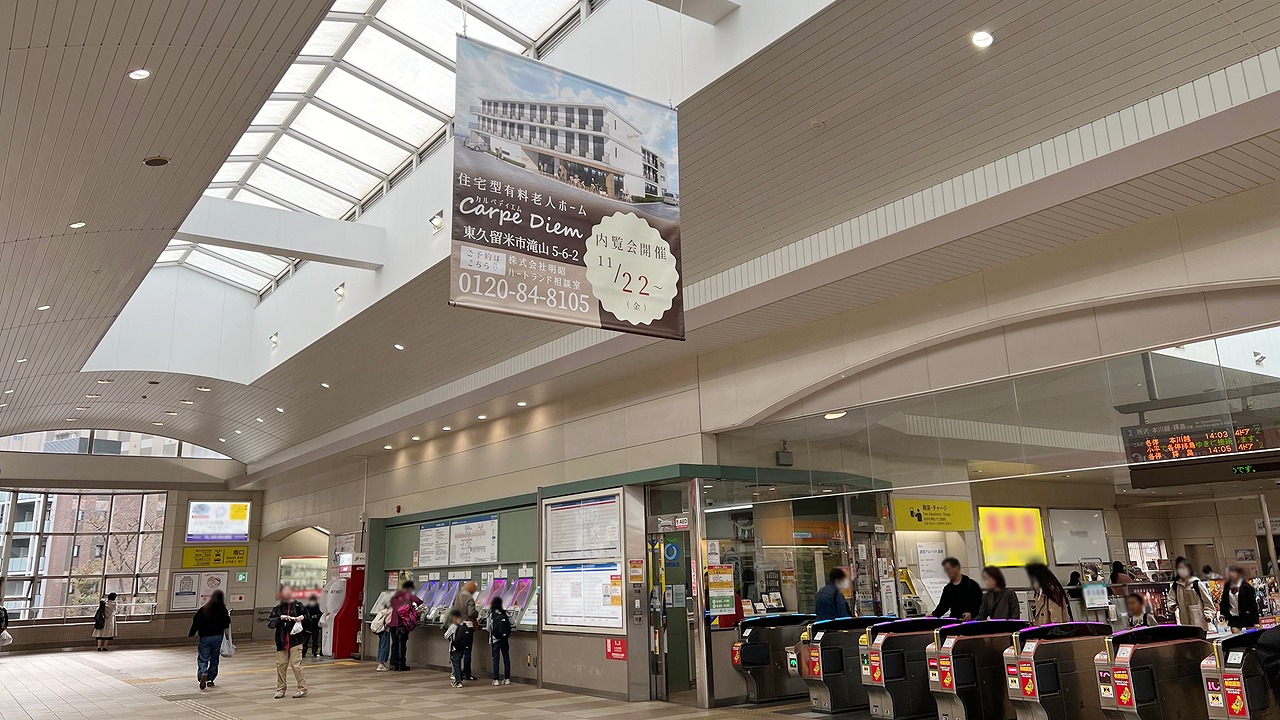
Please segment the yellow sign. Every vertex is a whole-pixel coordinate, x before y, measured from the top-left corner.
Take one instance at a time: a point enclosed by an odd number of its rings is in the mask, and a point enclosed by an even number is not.
[[[895,530],[950,531],[970,531],[974,529],[971,502],[958,500],[895,498],[893,502]]]
[[[183,547],[183,568],[189,568],[244,567],[248,565],[248,548],[243,546],[215,546],[211,547]]]
[[[1046,555],[1040,510],[1036,508],[1006,507],[978,507],[979,531],[985,564],[1001,567],[1010,567],[1023,565],[1029,562],[1045,562]]]

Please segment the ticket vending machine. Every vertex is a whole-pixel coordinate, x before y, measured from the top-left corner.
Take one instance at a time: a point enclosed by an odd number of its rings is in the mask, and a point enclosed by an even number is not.
[[[1227,636],[1214,641],[1212,654],[1201,662],[1201,673],[1208,716],[1211,720],[1238,718],[1273,720],[1280,719],[1280,706],[1269,687],[1254,647],[1263,631],[1249,630],[1240,634]]]
[[[1205,638],[1204,630],[1195,626],[1162,625],[1134,629],[1112,634],[1106,641],[1104,651],[1095,655],[1095,668],[1103,716],[1112,720],[1126,720],[1136,717],[1146,720],[1205,720],[1209,717],[1202,689],[1201,662],[1213,652],[1213,646]]]
[[[1015,714],[1006,691],[1004,651],[1011,647],[1014,633],[1027,628],[1030,623],[1020,620],[988,620],[968,622],[942,627],[934,631],[934,641],[926,648],[929,688],[937,705],[939,720],[1014,720]]]
[[[895,720],[910,720],[916,718],[933,718],[937,716],[937,706],[929,689],[926,656],[926,649],[934,638],[933,630],[956,623],[954,619],[925,617],[904,619],[874,625],[867,630],[868,645],[865,649],[866,662],[862,668],[864,685],[867,689],[871,716],[877,718],[891,718]]]
[[[869,704],[861,670],[861,640],[870,626],[895,620],[885,616],[862,616],[819,621],[810,626],[807,653],[800,658],[801,676],[808,687],[811,709],[819,712],[837,713],[868,708]]]
[[[1015,634],[1011,645],[1004,653],[1005,675],[1008,695],[1018,720],[1099,720],[1102,716],[1094,659],[1097,654],[1105,651],[1105,641],[1112,631],[1110,624],[1097,622],[1070,622],[1030,627]]]
[[[812,614],[772,614],[758,617],[747,618],[740,623],[741,639],[731,647],[731,663],[746,679],[748,702],[761,703],[806,695],[806,686],[800,678],[791,676],[788,667],[788,648],[796,645],[804,628],[816,619]]]

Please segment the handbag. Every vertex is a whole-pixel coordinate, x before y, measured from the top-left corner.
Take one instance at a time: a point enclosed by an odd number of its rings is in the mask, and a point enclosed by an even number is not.
[[[0,647],[4,647],[9,645],[14,642],[12,637],[8,631],[0,631]]]
[[[224,658],[230,658],[234,656],[236,649],[232,638],[232,634],[230,626],[224,631],[223,640],[219,652],[220,656]]]

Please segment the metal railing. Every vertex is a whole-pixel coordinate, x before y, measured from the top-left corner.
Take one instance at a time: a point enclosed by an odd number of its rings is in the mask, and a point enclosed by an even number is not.
[[[73,625],[92,625],[98,606],[97,602],[89,604],[43,606],[23,609],[10,609],[10,627],[31,627]],[[115,617],[117,623],[132,623],[151,622],[156,614],[157,602],[132,602],[118,605]]]

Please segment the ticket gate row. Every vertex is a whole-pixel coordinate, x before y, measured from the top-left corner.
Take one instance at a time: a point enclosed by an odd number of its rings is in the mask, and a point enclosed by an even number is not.
[[[934,641],[926,650],[929,685],[937,706],[937,719],[942,720],[1014,720],[1015,716],[1006,688],[1005,651],[1012,645],[1014,634],[1027,628],[1030,623],[1020,620],[989,620],[948,625],[934,631]]]
[[[1254,650],[1262,631],[1249,630],[1240,634],[1228,636],[1214,641],[1212,654],[1201,662],[1201,670],[1207,714],[1210,719],[1248,718],[1274,720],[1280,717],[1280,708],[1268,686],[1258,654]]]
[[[810,626],[808,643],[798,644],[799,668],[800,674],[808,687],[811,710],[831,714],[864,709],[869,705],[867,690],[864,686],[861,661],[863,645],[867,630],[874,625],[895,621],[894,617],[874,616],[862,616],[819,621]]]
[[[1008,697],[1018,720],[1100,720],[1101,712],[1094,666],[1095,655],[1105,647],[1106,638],[1113,632],[1107,623],[1069,622],[1030,627],[1013,636],[1011,645],[1004,651],[1005,683]]]
[[[749,702],[760,703],[805,696],[807,690],[805,682],[789,670],[789,650],[797,645],[803,632],[817,617],[810,614],[774,614],[744,619],[740,624],[741,639],[733,644],[731,652],[732,664],[745,678]]]
[[[867,690],[871,717],[901,720],[936,717],[937,706],[929,689],[926,656],[926,649],[934,641],[934,630],[956,623],[953,619],[925,617],[898,620],[872,626],[867,632],[868,645],[861,650],[866,660],[862,662],[863,681]]]

